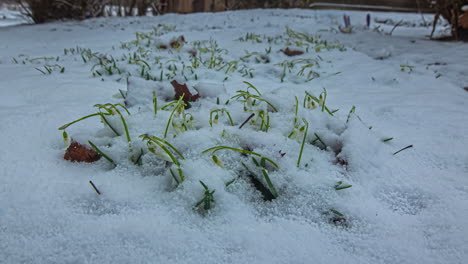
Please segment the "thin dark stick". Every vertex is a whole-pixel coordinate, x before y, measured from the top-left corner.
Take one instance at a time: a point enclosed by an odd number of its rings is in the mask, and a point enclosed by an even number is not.
[[[101,196],[101,193],[94,184],[91,180],[89,182],[90,184],[99,196],[100,194]]]
[[[239,129],[241,129],[250,119],[254,117],[255,113],[253,113],[240,125]]]
[[[394,30],[403,23],[403,20],[402,20],[398,22],[392,29],[389,33],[390,37],[391,36]]]
[[[392,154],[395,155],[400,152],[402,151],[413,147],[413,145],[410,145]]]

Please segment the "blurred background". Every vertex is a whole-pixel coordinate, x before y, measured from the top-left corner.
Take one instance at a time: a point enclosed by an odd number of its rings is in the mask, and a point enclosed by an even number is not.
[[[168,13],[217,12],[221,11],[260,8],[300,8],[323,9],[358,10],[402,12],[429,13],[434,13],[434,25],[441,19],[445,19],[452,27],[452,33],[455,39],[468,39],[468,0],[78,0],[74,1],[70,0],[0,0],[0,8],[17,11],[34,23],[42,23],[56,20],[73,19],[84,19],[97,17],[122,16],[138,16],[159,15]],[[4,15],[3,20],[9,19]]]

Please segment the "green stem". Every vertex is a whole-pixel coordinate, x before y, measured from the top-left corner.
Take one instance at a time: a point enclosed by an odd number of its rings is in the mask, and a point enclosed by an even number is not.
[[[298,169],[300,166],[300,165],[304,148],[306,140],[306,139],[308,132],[309,123],[303,118],[303,122],[305,123],[305,130],[302,142],[301,147],[299,154],[297,165]]]
[[[95,151],[98,152],[98,153],[112,164],[115,166],[116,166],[116,163],[109,157],[105,154],[94,144],[90,141],[88,141],[88,142]]]
[[[217,151],[221,150],[226,149],[235,151],[241,153],[249,154],[260,157],[271,163],[271,164],[277,168],[279,168],[279,166],[274,162],[270,159],[263,156],[261,154],[246,150],[242,149],[232,148],[234,147],[222,146],[216,146],[203,151],[201,154],[204,154],[211,151],[213,155]]]
[[[91,117],[99,115],[101,115],[101,113],[96,113],[88,115],[76,120],[66,124],[58,128],[59,130],[63,130],[65,129],[71,125],[78,122],[88,118]]]

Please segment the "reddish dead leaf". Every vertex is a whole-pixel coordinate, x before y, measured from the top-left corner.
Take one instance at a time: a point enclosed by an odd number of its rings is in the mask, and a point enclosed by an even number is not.
[[[170,41],[170,44],[171,48],[177,49],[182,47],[184,45],[185,41],[185,39],[183,35],[180,36]]]
[[[192,95],[188,88],[186,84],[180,84],[175,80],[174,79],[171,83],[174,88],[175,92],[175,99],[179,99],[182,95],[183,97],[183,101],[186,103],[190,102],[194,102],[200,98],[200,94]]]
[[[75,141],[73,141],[69,147],[67,149],[64,156],[64,159],[67,160],[74,162],[87,162],[89,163],[94,162],[100,159],[101,157],[96,151],[85,146]]]
[[[282,50],[285,55],[290,56],[294,56],[301,55],[305,52],[298,50],[289,49],[289,47],[288,47],[284,50]]]

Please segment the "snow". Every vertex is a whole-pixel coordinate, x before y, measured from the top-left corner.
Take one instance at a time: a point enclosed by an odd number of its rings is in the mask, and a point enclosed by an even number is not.
[[[14,5],[2,4],[0,4],[0,27],[12,26],[17,25],[24,24],[30,22],[30,20],[24,16],[20,10]]]
[[[317,263],[463,263],[467,257],[468,229],[466,225],[468,194],[468,93],[462,88],[468,85],[468,44],[459,42],[439,42],[426,40],[432,27],[425,27],[420,15],[371,12],[372,18],[406,22],[389,34],[393,23],[381,24],[378,32],[365,27],[366,12],[345,12],[352,18],[353,34],[341,34],[336,30],[342,19],[343,11],[290,10],[254,10],[208,14],[174,15],[140,18],[108,18],[0,28],[0,132],[0,263],[308,263],[312,260]],[[248,65],[247,72],[218,71],[202,66],[192,74],[173,76],[180,83],[186,82],[190,91],[203,97],[185,112],[193,115],[192,128],[174,137],[175,130],[170,128],[166,139],[186,157],[180,161],[186,180],[177,188],[163,161],[147,150],[139,167],[129,161],[129,148],[119,116],[108,116],[109,120],[122,134],[117,136],[94,117],[70,126],[66,131],[74,139],[85,144],[90,139],[117,162],[115,168],[104,159],[92,164],[71,163],[62,159],[65,150],[58,127],[98,110],[92,105],[107,103],[123,103],[119,90],[126,91],[131,116],[124,115],[131,134],[133,154],[147,147],[137,136],[148,133],[162,138],[171,112],[159,109],[155,118],[151,92],[156,91],[159,108],[170,101],[173,94],[170,81],[147,81],[139,77],[140,66],[118,61],[119,67],[133,73],[128,82],[118,74],[93,77],[92,66],[99,61],[95,56],[85,64],[79,54],[64,54],[64,49],[88,48],[107,57],[119,58],[138,49],[133,44],[121,50],[121,43],[135,40],[135,32],[150,32],[160,24],[176,26],[175,30],[160,28],[154,44],[167,44],[182,34],[187,42],[180,50],[151,48],[151,56],[158,56],[166,68],[171,62],[180,70],[183,62],[191,65],[189,51],[200,41],[215,40],[225,61],[238,60],[249,52],[258,52],[238,65]],[[203,150],[220,145],[250,149],[278,163],[279,170],[267,162],[265,167],[280,197],[266,202],[245,176],[224,187],[243,170],[241,160],[258,176],[262,172],[248,158],[229,150],[215,152],[225,168],[217,166]],[[316,50],[316,43],[304,55],[289,58],[279,50],[287,48],[283,38],[272,42],[240,41],[248,33],[286,38],[286,28],[319,37],[335,48]],[[243,111],[243,103],[230,98],[250,86],[243,81],[256,85],[262,97],[276,107],[276,113],[265,102],[253,107],[257,124],[247,123],[242,129],[238,128],[251,113]],[[317,75],[297,75],[300,65],[282,77],[282,62],[298,58],[308,59]],[[302,132],[287,139],[294,127],[295,95],[299,102],[297,129],[304,126],[302,117],[310,123],[301,163],[297,168]],[[318,106],[315,110],[302,107],[305,90],[318,97],[327,91],[326,105],[330,110],[341,109],[332,116]],[[203,196],[204,190],[199,181],[203,181],[214,193],[215,206],[207,212],[193,207]],[[219,123],[209,126],[210,111],[221,108],[229,111],[236,126],[230,126],[226,113],[219,113]],[[259,113],[269,112],[271,128],[268,132],[259,131]],[[342,213],[347,220],[343,225],[333,225],[331,209]],[[64,74],[56,66],[50,74],[42,74],[44,64],[65,66]],[[337,191],[334,187],[340,180],[353,187]],[[90,179],[102,193],[99,197],[89,185]],[[329,148],[315,142],[316,132]],[[159,65],[153,64],[151,73],[158,77]],[[415,146],[396,155],[391,154],[408,145]],[[440,24],[438,34],[447,30]],[[205,60],[210,53],[198,54]],[[347,117],[353,105],[357,110]],[[288,46],[306,51],[306,47]],[[343,166],[338,159],[348,162]],[[385,143],[381,140],[395,138]],[[54,57],[47,60],[38,57]]]

